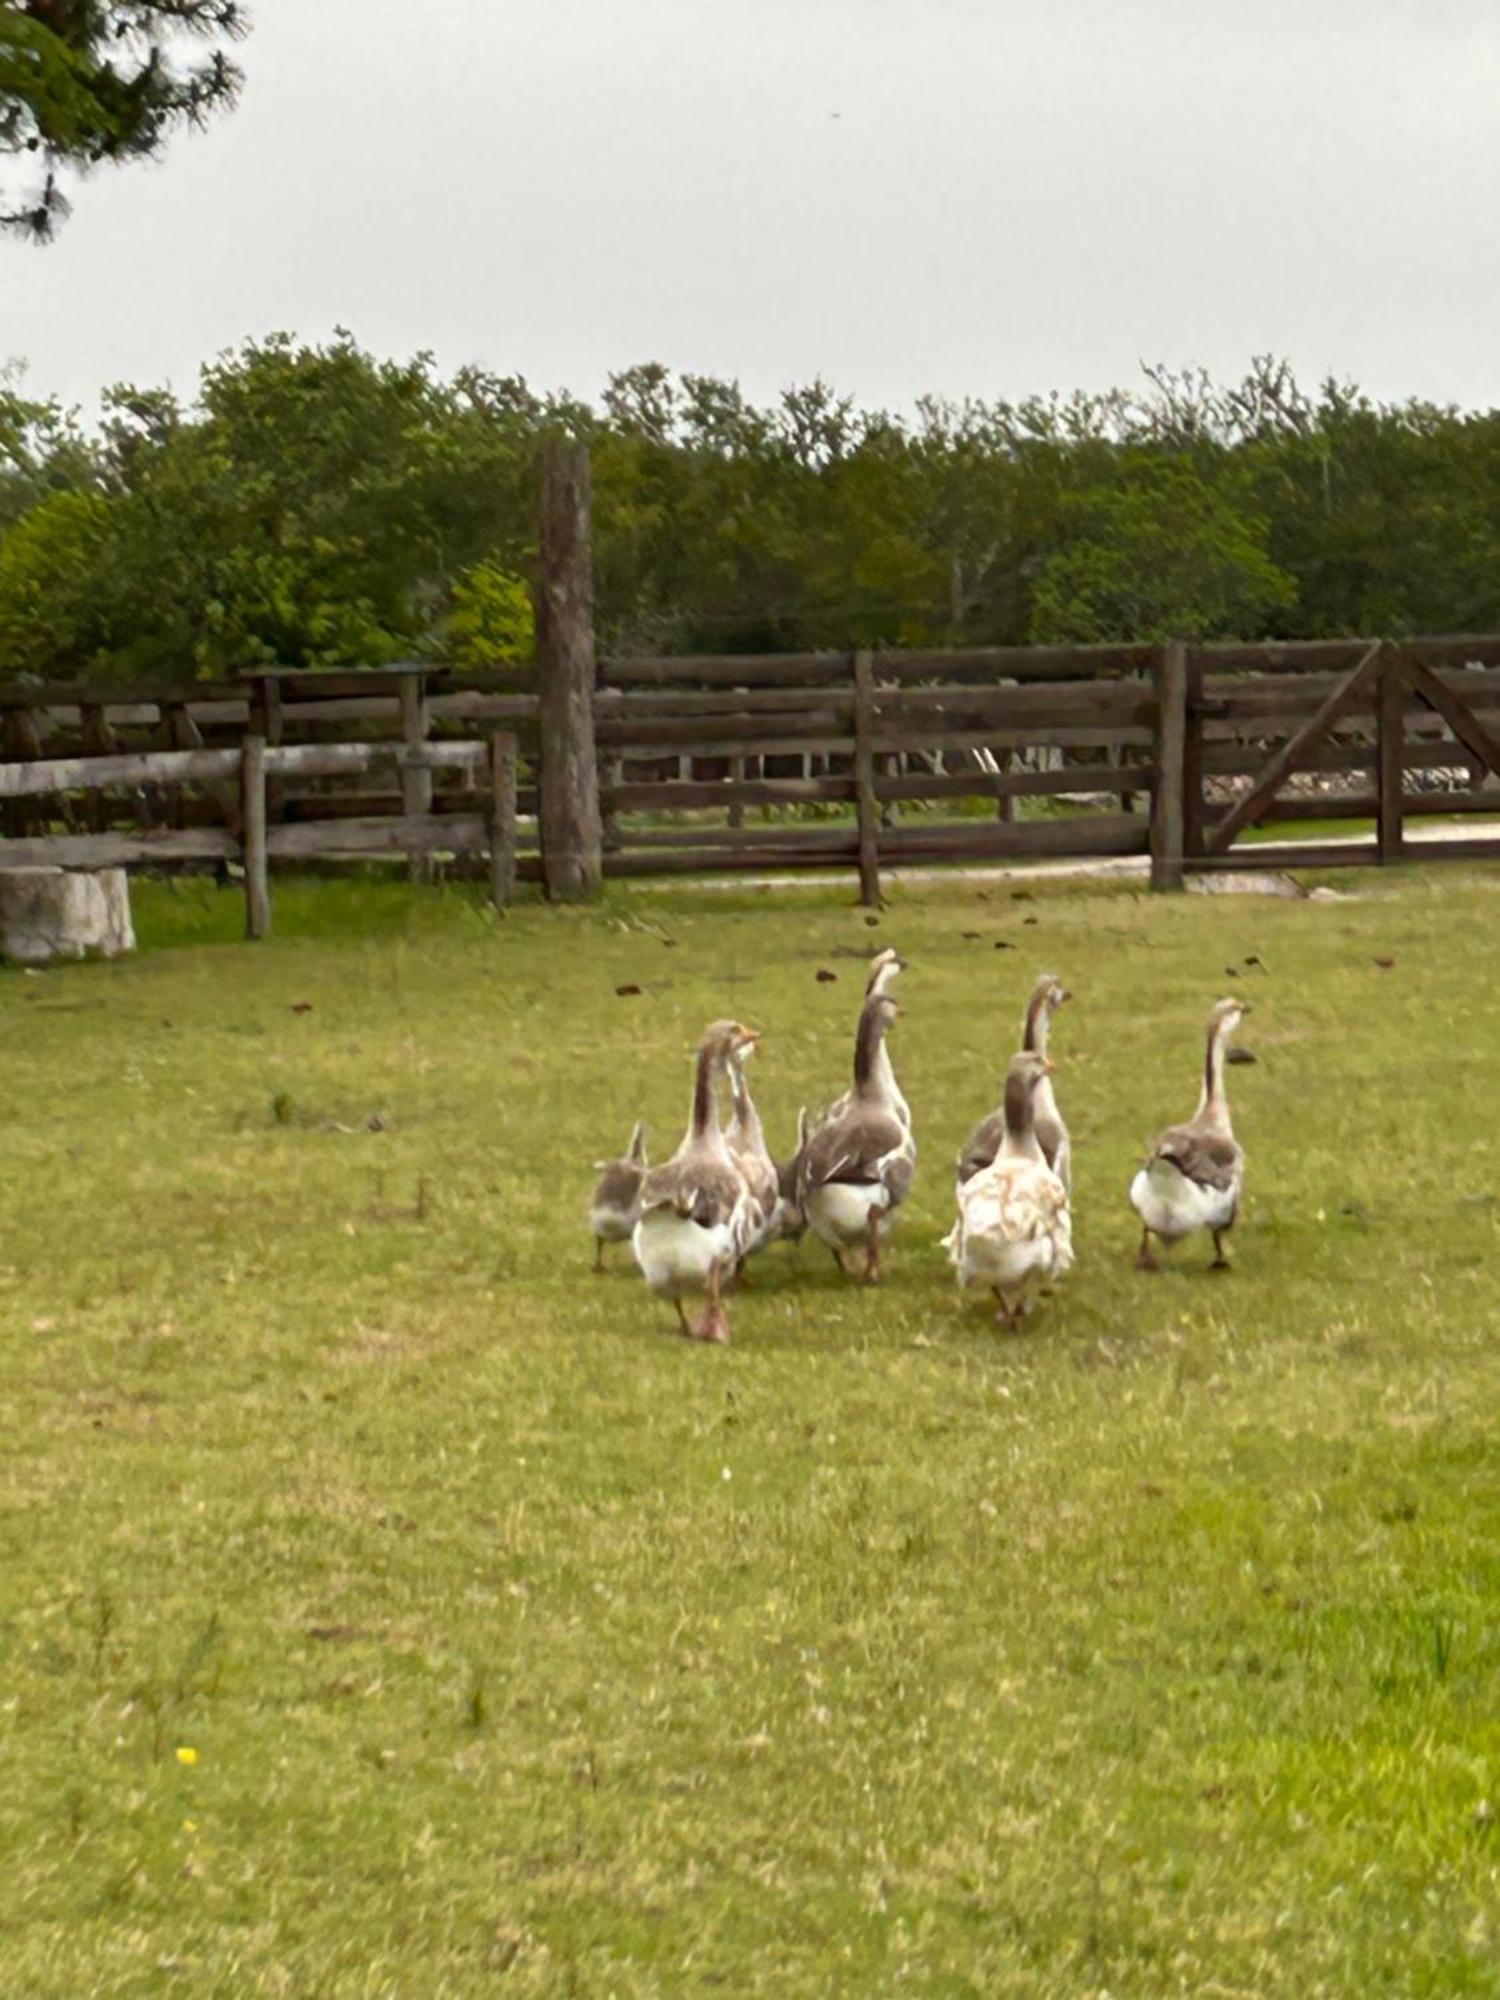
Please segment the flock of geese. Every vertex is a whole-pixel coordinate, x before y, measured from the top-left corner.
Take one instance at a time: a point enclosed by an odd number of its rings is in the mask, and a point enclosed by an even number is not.
[[[679,1329],[689,1338],[723,1344],[731,1338],[725,1296],[753,1257],[779,1236],[795,1240],[809,1230],[827,1245],[844,1274],[871,1284],[879,1280],[884,1241],[913,1181],[917,1153],[911,1111],[894,1074],[886,1038],[900,1011],[892,989],[906,962],[889,948],[872,959],[855,1037],[851,1087],[819,1116],[799,1115],[796,1152],[779,1165],[769,1150],[745,1068],[760,1039],[758,1031],[733,1020],[711,1024],[699,1044],[688,1129],[672,1158],[652,1168],[637,1123],[624,1157],[598,1163],[590,1216],[600,1270],[607,1243],[629,1241],[646,1284],[675,1308]],[[1009,1063],[1001,1104],[975,1125],[956,1162],[956,1220],[944,1243],[961,1284],[989,1288],[1003,1324],[1013,1327],[1030,1307],[1035,1288],[1071,1267],[1071,1144],[1054,1091],[1048,1044],[1053,1015],[1071,995],[1051,973],[1039,976],[1024,1011],[1020,1049]],[[1220,1000],[1209,1014],[1201,1089],[1193,1118],[1162,1131],[1129,1188],[1142,1228],[1138,1265],[1159,1268],[1153,1241],[1168,1248],[1202,1228],[1212,1234],[1215,1268],[1228,1268],[1225,1240],[1236,1219],[1244,1180],[1244,1153],[1233,1135],[1225,1083],[1228,1043],[1248,1006],[1233,998]],[[702,1297],[705,1306],[695,1321],[684,1301]]]

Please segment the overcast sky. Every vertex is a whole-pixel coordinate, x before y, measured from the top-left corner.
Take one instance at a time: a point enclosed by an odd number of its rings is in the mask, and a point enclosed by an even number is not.
[[[738,378],[758,397],[820,372],[865,402],[905,405],[924,390],[991,397],[1134,381],[1141,358],[1235,374],[1256,351],[1289,355],[1302,375],[1347,374],[1378,394],[1500,405],[1500,7],[1492,0],[425,0],[254,0],[244,102],[203,136],[176,140],[161,166],[125,168],[85,184],[59,244],[45,251],[0,241],[0,354],[29,360],[28,386],[85,402],[115,379],[193,389],[198,363],[231,343],[278,328],[320,338],[341,323],[382,354],[432,347],[445,367],[471,361],[592,396],[612,369],[645,359]]]

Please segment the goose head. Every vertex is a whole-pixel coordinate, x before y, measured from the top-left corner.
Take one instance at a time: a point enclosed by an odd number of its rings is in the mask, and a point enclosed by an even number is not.
[[[1056,1067],[1048,1057],[1033,1051],[1021,1051],[1012,1057],[1007,1070],[1004,1095],[1004,1115],[1007,1129],[1018,1134],[1028,1129],[1033,1121],[1035,1092],[1044,1079],[1054,1073]]]
[[[888,993],[896,977],[907,968],[907,962],[895,948],[886,947],[879,952],[870,960],[866,988],[866,998]]]
[[[1207,1025],[1209,1032],[1223,1039],[1233,1034],[1242,1020],[1251,1010],[1250,1004],[1234,997],[1224,997],[1217,1002],[1209,1014]]]

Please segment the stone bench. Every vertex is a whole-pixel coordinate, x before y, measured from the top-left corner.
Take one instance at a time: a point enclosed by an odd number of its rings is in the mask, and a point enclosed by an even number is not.
[[[91,952],[110,957],[136,949],[125,869],[67,870],[60,867],[0,868],[0,958],[30,967],[83,958]]]

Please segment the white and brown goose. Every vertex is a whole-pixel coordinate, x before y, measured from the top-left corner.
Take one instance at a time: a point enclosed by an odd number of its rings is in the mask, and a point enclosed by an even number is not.
[[[1074,1262],[1068,1190],[1045,1158],[1037,1122],[1038,1103],[1050,1069],[1047,1057],[1025,1050],[1013,1057],[1008,1069],[1002,1110],[1003,1130],[995,1158],[957,1188],[957,1220],[945,1243],[962,1285],[982,1284],[994,1293],[1002,1323],[1013,1326],[1027,1308],[1032,1287],[1066,1271]]]
[[[799,1180],[800,1203],[810,1229],[830,1247],[842,1271],[874,1283],[880,1276],[881,1246],[895,1211],[910,1193],[917,1151],[911,1125],[900,1116],[894,1081],[884,1049],[885,1037],[900,1011],[890,994],[876,992],[867,999],[862,1010],[855,1045],[853,1084],[844,1109],[831,1115],[808,1137]],[[864,1264],[850,1268],[849,1257],[862,1251]]]
[[[641,1188],[648,1168],[644,1124],[637,1120],[626,1151],[619,1159],[595,1161],[595,1170],[598,1176],[590,1204],[590,1225],[596,1244],[595,1271],[604,1270],[604,1251],[607,1243],[629,1241],[639,1217]]]
[[[1197,1109],[1191,1120],[1161,1133],[1131,1184],[1130,1200],[1144,1227],[1137,1262],[1142,1269],[1160,1268],[1152,1247],[1153,1236],[1168,1248],[1203,1227],[1211,1231],[1215,1252],[1212,1269],[1230,1268],[1224,1242],[1237,1217],[1244,1185],[1244,1154],[1233,1133],[1224,1076],[1227,1044],[1250,1006],[1232,997],[1218,1001],[1208,1017],[1203,1078]]]
[[[766,1142],[762,1122],[746,1075],[746,1062],[756,1044],[730,1050],[727,1068],[731,1094],[731,1114],[724,1133],[728,1149],[744,1176],[751,1194],[760,1211],[760,1223],[744,1254],[746,1258],[765,1247],[778,1233],[780,1191],[777,1167]]]
[[[803,1105],[798,1113],[796,1150],[790,1157],[777,1165],[778,1200],[776,1234],[783,1239],[795,1243],[800,1242],[806,1230],[806,1219],[800,1204],[799,1187],[803,1161],[811,1130],[811,1123],[807,1108]]]
[[[888,947],[876,953],[869,963],[862,1008],[873,998],[892,995],[896,980],[907,968],[907,962],[896,949]],[[876,1059],[885,1095],[903,1124],[910,1127],[912,1120],[909,1106],[897,1083],[888,1053],[882,1040]],[[846,1092],[829,1106],[818,1122],[824,1124],[847,1113],[853,1098],[852,1090]]]
[[[680,1329],[688,1337],[726,1344],[731,1334],[721,1295],[762,1221],[761,1211],[720,1129],[717,1103],[718,1089],[732,1055],[755,1045],[759,1033],[737,1022],[721,1021],[708,1028],[698,1050],[690,1118],[684,1138],[670,1160],[647,1172],[641,1192],[640,1215],[631,1238],[636,1261],[651,1289],[674,1304]],[[706,1294],[706,1313],[696,1325],[687,1316],[684,1297]]]
[[[1032,1096],[1034,1127],[1043,1158],[1071,1194],[1071,1139],[1057,1105],[1052,1081],[1053,1069],[1045,1067]],[[1023,1014],[1021,1052],[1037,1055],[1047,1065],[1052,1016],[1073,995],[1053,973],[1043,973],[1036,981]],[[960,1152],[955,1175],[959,1187],[996,1158],[1007,1130],[1003,1105],[977,1124]]]

